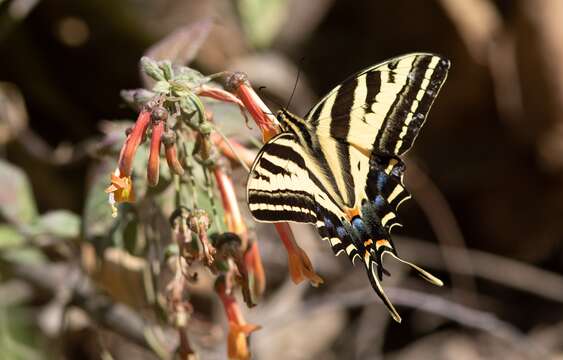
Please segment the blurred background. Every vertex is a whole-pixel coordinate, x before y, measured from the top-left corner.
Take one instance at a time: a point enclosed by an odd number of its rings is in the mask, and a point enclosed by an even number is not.
[[[136,118],[120,97],[120,90],[143,87],[138,59],[168,34],[208,21],[193,39],[200,42],[190,65],[206,74],[227,70],[245,71],[254,86],[266,86],[265,96],[285,105],[301,72],[290,110],[301,116],[330,89],[355,71],[397,55],[420,51],[438,53],[452,60],[451,72],[412,151],[407,156],[406,185],[415,198],[400,209],[404,226],[394,237],[399,254],[445,279],[445,288],[433,288],[395,264],[384,284],[404,321],[396,325],[372,291],[362,269],[352,267],[344,257],[336,258],[310,227],[299,227],[295,234],[325,282],[318,290],[306,284],[294,285],[288,279],[286,254],[271,225],[254,224],[269,284],[263,301],[245,313],[249,320],[264,327],[251,336],[251,348],[255,359],[395,359],[418,358],[445,359],[563,359],[563,223],[563,2],[556,0],[429,0],[425,1],[257,0],[162,0],[80,1],[0,0],[0,304],[0,357],[5,359],[78,358],[165,358],[142,333],[143,321],[151,321],[131,291],[136,269],[147,265],[137,257],[116,262],[107,276],[119,278],[111,292],[104,285],[76,291],[83,274],[79,260],[83,242],[104,241],[103,230],[87,209],[101,167],[105,183],[118,155],[105,153],[101,145],[118,121]],[[203,284],[193,301],[195,312],[192,337],[201,359],[225,359],[225,320]],[[239,116],[217,120],[233,137],[250,135]],[[117,304],[125,303],[135,316],[131,323],[112,320]],[[244,200],[245,171],[233,165],[233,176]],[[154,53],[166,58],[172,52],[170,43]],[[97,306],[98,295],[103,295],[105,306]]]

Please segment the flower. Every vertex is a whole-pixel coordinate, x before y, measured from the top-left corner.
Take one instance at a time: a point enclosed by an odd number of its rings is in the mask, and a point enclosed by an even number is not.
[[[305,278],[309,279],[311,284],[316,287],[324,282],[322,278],[317,274],[315,272],[309,258],[305,252],[296,242],[292,231],[288,223],[275,223],[276,229],[285,247],[288,254],[288,262],[290,274],[292,281],[296,284],[302,282]]]
[[[230,75],[227,81],[227,87],[240,98],[262,132],[263,140],[265,143],[281,131],[279,124],[268,108],[253,90],[245,74],[238,72]],[[305,252],[297,243],[290,227],[288,223],[275,223],[276,229],[288,253],[288,262],[291,277],[293,282],[297,284],[307,278],[313,286],[317,286],[323,283],[323,279],[315,273],[310,260]]]
[[[233,139],[229,139],[223,138],[219,133],[213,132],[210,137],[212,142],[220,151],[223,155],[233,161],[240,161],[250,167],[253,163],[255,158],[256,158],[257,152],[249,149]]]
[[[275,117],[252,88],[245,73],[240,72],[235,72],[230,75],[226,81],[228,89],[236,95],[242,102],[262,132],[264,143],[280,132],[279,125]]]
[[[247,337],[253,332],[261,328],[260,326],[246,323],[234,296],[227,292],[224,277],[219,277],[216,282],[215,289],[221,299],[227,318],[229,325],[229,329],[227,342],[229,359],[245,360],[250,358],[250,352],[248,348]]]
[[[228,347],[228,355],[229,359],[250,359],[250,352],[248,348],[247,341],[247,337],[254,331],[258,330],[260,327],[256,325],[250,324],[245,324],[241,325],[233,322],[229,322]]]
[[[151,186],[155,186],[158,184],[159,176],[159,163],[160,157],[161,139],[164,129],[164,121],[157,121],[152,128],[152,132],[148,164],[147,173],[148,184]]]
[[[237,234],[242,239],[242,247],[246,248],[248,241],[248,233],[246,225],[244,223],[236,197],[233,181],[220,167],[215,167],[214,172],[215,178],[220,192],[225,213],[225,221],[230,232]]]
[[[175,133],[169,130],[162,137],[162,141],[165,147],[165,156],[169,167],[172,171],[178,175],[184,175],[184,170],[181,164],[178,159],[177,153],[176,142],[176,137]]]
[[[167,110],[162,107],[157,107],[152,110],[150,118],[152,125],[152,134],[151,139],[147,174],[148,184],[155,187],[158,183],[159,177],[159,168],[160,152],[162,135],[163,135],[168,114]]]
[[[265,278],[265,274],[257,242],[254,240],[247,250],[244,255],[244,261],[251,288],[253,299],[259,298],[264,294],[266,282]]]
[[[119,166],[120,174],[127,176],[131,175],[134,157],[137,150],[147,130],[150,123],[151,114],[149,110],[145,108],[139,114],[136,122],[131,131],[128,135],[121,152],[119,162]]]
[[[117,217],[117,208],[115,205],[116,203],[127,202],[135,202],[135,195],[134,190],[132,185],[132,181],[130,176],[121,176],[120,168],[116,168],[113,174],[111,174],[111,184],[104,191],[109,194],[109,202],[112,209],[112,217]]]
[[[212,87],[204,85],[202,85],[195,90],[195,94],[199,96],[209,97],[220,101],[233,103],[239,105],[239,107],[244,108],[244,105],[241,100],[229,92],[216,87]]]

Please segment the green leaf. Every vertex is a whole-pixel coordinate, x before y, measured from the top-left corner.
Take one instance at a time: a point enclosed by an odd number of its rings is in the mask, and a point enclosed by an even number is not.
[[[173,78],[174,74],[171,62],[168,60],[164,60],[159,62],[159,66],[163,73],[166,80],[170,80]]]
[[[80,231],[80,225],[81,221],[78,215],[66,210],[56,210],[47,213],[41,216],[35,228],[39,233],[46,234],[66,239],[78,238]]]
[[[25,247],[20,247],[7,249],[1,253],[2,258],[8,261],[20,263],[32,264],[36,264],[45,262],[46,258],[44,254],[36,247],[27,246]]]
[[[193,87],[202,84],[205,80],[205,76],[197,70],[184,66],[177,68],[174,78],[175,81],[185,83],[189,87]]]
[[[288,0],[239,0],[238,5],[242,20],[243,26],[248,38],[255,47],[262,48],[267,47],[271,44],[286,20],[288,11]]]
[[[0,307],[0,349],[2,349],[2,358],[17,360],[24,359],[29,360],[48,359],[55,358],[58,351],[51,349],[49,353],[46,350],[47,341],[39,330],[29,308],[21,306]]]
[[[2,186],[0,189],[0,214],[5,218],[11,221],[22,224],[29,224],[36,219],[38,214],[34,197],[32,191],[31,185],[25,173],[17,167],[1,159],[0,160],[0,183]]]
[[[156,93],[168,93],[170,90],[170,84],[168,81],[162,80],[164,81],[160,81],[156,82],[152,89],[153,92]]]
[[[0,250],[15,247],[22,246],[25,242],[25,237],[13,227],[5,224],[0,224]]]
[[[112,164],[111,160],[107,159],[96,166],[89,175],[91,181],[86,199],[86,202],[83,215],[83,235],[88,241],[93,242],[100,238],[106,238],[115,224],[115,220],[111,214],[112,212],[108,200],[108,194],[105,193],[105,189],[110,185],[110,176],[114,169],[118,158],[116,158]]]
[[[157,81],[162,81],[166,80],[164,71],[160,68],[158,63],[152,59],[148,57],[142,57],[140,61],[141,61],[141,66],[144,72],[150,77]]]

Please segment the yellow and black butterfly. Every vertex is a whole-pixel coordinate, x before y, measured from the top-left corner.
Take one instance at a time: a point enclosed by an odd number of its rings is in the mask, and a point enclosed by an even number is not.
[[[263,146],[252,166],[247,185],[247,199],[251,213],[256,220],[266,222],[297,222],[315,224],[322,239],[328,240],[335,254],[345,252],[352,261],[357,257],[363,261],[371,284],[397,322],[401,322],[400,317],[380,285],[384,273],[389,274],[383,267],[382,256],[386,253],[417,270],[420,275],[431,283],[441,286],[441,281],[421,268],[399,258],[390,236],[391,227],[399,224],[396,212],[399,205],[411,196],[403,185],[404,164],[399,157],[410,149],[424,122],[431,106],[446,78],[450,63],[447,59],[433,54],[414,53],[394,58],[361,71],[344,81],[330,92],[301,119],[283,108],[276,115],[283,131]]]

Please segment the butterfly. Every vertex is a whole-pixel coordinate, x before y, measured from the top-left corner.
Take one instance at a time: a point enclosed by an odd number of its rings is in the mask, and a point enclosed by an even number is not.
[[[445,80],[450,66],[449,60],[437,55],[425,53],[413,53],[394,58],[365,69],[350,77],[332,90],[302,118],[282,108],[276,116],[282,131],[263,146],[252,165],[247,182],[247,200],[251,214],[257,221],[310,223],[316,226],[322,239],[328,241],[336,256],[344,251],[352,262],[357,258],[362,261],[372,286],[396,321],[400,322],[401,318],[381,286],[383,274],[390,275],[383,265],[382,257],[387,254],[413,268],[426,280],[441,287],[442,281],[419,267],[399,257],[390,235],[392,227],[400,225],[396,209],[411,196],[403,184],[405,166],[401,158],[411,147],[425,121],[430,108]]]

